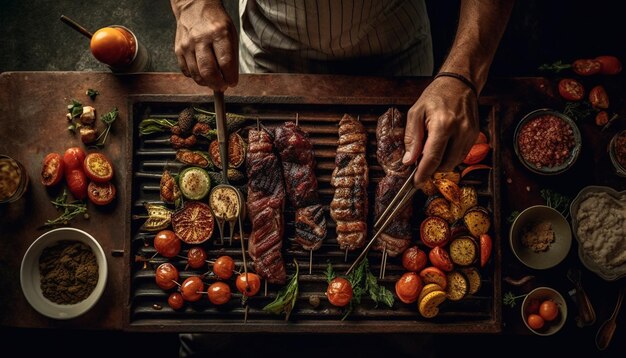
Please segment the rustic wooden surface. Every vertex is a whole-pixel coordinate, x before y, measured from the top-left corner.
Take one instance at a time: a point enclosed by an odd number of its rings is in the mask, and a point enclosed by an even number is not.
[[[27,195],[18,202],[0,208],[0,291],[0,325],[12,327],[45,327],[99,329],[122,329],[124,325],[123,313],[128,310],[128,291],[123,285],[127,278],[123,262],[129,257],[111,255],[114,250],[128,251],[127,213],[122,205],[130,196],[128,172],[117,170],[115,182],[118,187],[118,199],[112,212],[100,211],[90,206],[91,218],[88,223],[78,218],[72,226],[98,233],[97,237],[106,252],[109,266],[109,280],[104,295],[94,309],[74,320],[60,321],[45,318],[32,309],[23,296],[19,285],[19,268],[22,256],[32,241],[42,233],[37,227],[47,219],[57,215],[49,201],[56,193],[48,192],[38,183],[41,158],[49,151],[63,152],[68,146],[81,145],[79,138],[67,134],[65,116],[67,103],[74,98],[86,104],[91,102],[84,94],[87,88],[95,88],[101,92],[94,103],[101,114],[116,106],[120,109],[120,116],[104,151],[112,160],[117,168],[123,168],[131,152],[119,136],[128,133],[128,97],[138,95],[208,95],[208,90],[177,73],[154,73],[134,75],[115,75],[104,72],[16,72],[0,74],[0,152],[10,155],[24,163],[32,181]],[[611,135],[624,126],[624,121],[618,122],[605,132],[601,132],[591,122],[579,125],[583,134],[583,152],[576,165],[567,174],[549,178],[535,175],[524,169],[512,152],[512,135],[514,126],[524,113],[543,107],[562,108],[562,104],[554,93],[555,81],[538,78],[492,79],[482,96],[496,99],[501,105],[502,219],[506,218],[511,210],[521,210],[529,205],[542,203],[538,191],[545,186],[569,194],[574,194],[583,186],[591,184],[608,185],[620,190],[626,189],[626,180],[614,175],[605,149]],[[343,103],[342,97],[382,97],[390,93],[403,93],[400,103],[417,97],[430,79],[395,79],[294,75],[240,76],[240,84],[225,95],[241,96],[249,94],[251,88],[263,89],[255,92],[258,98],[287,97],[316,102]],[[553,269],[539,272],[524,268],[512,255],[506,242],[502,242],[503,262],[503,275],[517,276],[530,273],[538,277],[531,285],[552,284],[566,296],[569,286],[564,275],[569,265],[579,265],[575,242],[565,262]],[[606,283],[583,268],[583,281],[599,316],[592,333],[608,316],[613,306],[617,288],[623,281]],[[523,333],[518,308],[512,309],[504,308],[505,332]],[[619,96],[611,95],[611,108],[625,117],[624,100]],[[625,93],[620,81],[614,80],[606,87],[610,94]],[[572,304],[565,332],[577,330],[573,321],[575,310]],[[508,227],[503,219],[502,238],[506,240]],[[511,288],[518,293],[527,292],[531,287]],[[620,339],[619,327],[614,339]]]

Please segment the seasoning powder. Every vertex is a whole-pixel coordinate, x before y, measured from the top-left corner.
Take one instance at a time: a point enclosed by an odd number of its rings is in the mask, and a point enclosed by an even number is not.
[[[44,249],[39,259],[39,266],[41,277],[41,287],[43,295],[49,300],[58,304],[74,304],[85,300],[91,293],[94,289],[98,281],[98,266],[95,255],[89,247],[83,243],[74,241],[61,241],[53,246]]]

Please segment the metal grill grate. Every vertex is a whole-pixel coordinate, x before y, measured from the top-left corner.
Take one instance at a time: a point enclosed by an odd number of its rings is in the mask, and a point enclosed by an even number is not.
[[[244,324],[244,309],[241,304],[241,296],[234,286],[234,277],[227,281],[233,293],[231,301],[222,307],[213,306],[204,295],[199,302],[187,303],[181,311],[174,311],[167,304],[168,292],[161,290],[155,283],[154,270],[159,263],[169,261],[179,269],[181,281],[190,276],[204,273],[199,270],[185,270],[186,262],[184,258],[165,259],[157,255],[145,270],[142,262],[131,262],[131,288],[129,326],[139,328],[157,325],[165,330],[178,331],[318,331],[326,325],[342,325],[342,332],[382,331],[463,332],[470,326],[479,331],[494,332],[500,331],[499,308],[494,298],[499,296],[499,285],[495,285],[499,264],[499,219],[494,218],[494,260],[481,270],[482,286],[479,292],[458,302],[444,302],[440,307],[440,313],[435,319],[427,320],[420,317],[415,304],[407,305],[397,300],[392,309],[382,306],[376,307],[367,296],[343,323],[344,310],[329,304],[324,295],[327,285],[324,271],[329,261],[339,274],[344,273],[360,251],[350,252],[347,263],[335,237],[335,225],[328,213],[328,207],[333,195],[330,179],[334,165],[338,123],[344,112],[359,117],[368,130],[368,160],[370,168],[369,204],[369,223],[371,228],[375,187],[384,174],[377,162],[375,153],[376,145],[375,131],[377,118],[388,109],[390,105],[317,105],[290,103],[244,103],[244,99],[227,98],[227,111],[259,118],[266,127],[272,128],[299,115],[299,125],[308,132],[314,147],[317,164],[316,170],[321,201],[325,207],[328,224],[328,237],[321,248],[314,252],[312,274],[308,275],[309,253],[291,242],[294,231],[294,212],[287,201],[285,212],[285,236],[283,252],[289,278],[294,272],[293,258],[298,261],[300,268],[300,296],[289,322],[284,322],[283,317],[262,311],[262,307],[273,300],[280,287],[269,285],[267,297],[262,292],[248,300],[249,307],[248,322]],[[138,123],[145,118],[176,118],[178,113],[193,102],[163,98],[162,101],[138,100],[132,104],[133,126],[133,151],[132,214],[145,214],[143,202],[159,202],[159,181],[165,165],[175,174],[183,166],[175,161],[175,150],[168,144],[169,134],[157,134],[145,137],[138,137]],[[490,210],[494,216],[500,215],[496,195],[498,170],[493,170],[489,176],[485,170],[476,180],[461,183],[475,185],[479,195],[479,203]],[[132,256],[152,257],[157,253],[152,246],[154,234],[139,232],[140,221],[132,221]],[[216,229],[213,238],[204,244],[209,260],[229,254],[240,268],[241,256],[238,242],[220,245]],[[389,258],[385,278],[378,281],[394,293],[394,282],[405,272],[399,258]],[[494,138],[497,111],[492,106],[480,106],[482,128]],[[422,210],[426,198],[420,193],[414,200],[415,213],[413,222],[414,242],[419,241],[419,224],[424,217]],[[382,254],[372,250],[369,254],[370,269],[377,276]],[[308,301],[313,296],[319,296],[321,303],[316,309]],[[193,103],[212,111],[212,103]],[[246,219],[244,230],[247,237],[251,227]],[[184,244],[180,255],[185,257],[189,246]],[[410,106],[395,105],[405,114]],[[207,150],[207,144],[198,144],[198,149]],[[497,154],[489,156],[495,165]],[[255,124],[253,119],[243,131]],[[205,283],[211,283],[213,279],[205,279]],[[492,140],[492,147],[498,144]]]

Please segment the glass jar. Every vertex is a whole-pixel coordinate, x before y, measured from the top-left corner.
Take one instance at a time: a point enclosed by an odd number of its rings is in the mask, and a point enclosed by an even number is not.
[[[18,161],[6,155],[0,155],[0,204],[13,202],[21,198],[26,191],[29,181],[28,175],[23,165]]]
[[[626,130],[622,130],[622,131],[614,135],[610,142],[609,147],[609,156],[618,176],[626,177]]]

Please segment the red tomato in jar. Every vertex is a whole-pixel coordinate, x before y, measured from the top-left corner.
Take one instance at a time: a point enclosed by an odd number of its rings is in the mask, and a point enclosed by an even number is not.
[[[453,270],[454,266],[447,251],[439,246],[434,247],[429,253],[429,258],[432,264],[436,267],[443,271],[449,272]]]
[[[68,173],[72,170],[77,169],[83,170],[83,163],[85,159],[86,155],[82,148],[78,147],[71,147],[66,150],[63,157],[64,166],[64,170]]]
[[[578,59],[572,63],[572,68],[575,73],[582,76],[588,76],[596,74],[600,72],[603,65],[598,61],[594,59]]]
[[[609,99],[605,89],[601,84],[597,86],[593,87],[589,94],[589,100],[594,108],[605,109],[609,108]]]
[[[88,186],[87,191],[90,201],[96,205],[101,205],[99,206],[107,205],[112,202],[116,195],[116,190],[115,186],[111,182],[101,183],[91,181]]]
[[[41,174],[41,181],[44,186],[53,186],[59,183],[63,177],[64,173],[64,166],[63,159],[60,154],[56,153],[49,153],[44,159]]]
[[[351,285],[349,281],[345,279],[340,277],[335,277],[329,284],[327,288],[326,295],[330,303],[335,306],[339,307],[343,307],[349,304],[353,296],[353,290]]]
[[[113,176],[113,169],[112,165],[110,161],[104,154],[100,153],[89,153],[85,158],[83,164],[83,169],[86,175],[90,180],[101,183],[107,182],[111,180]]]
[[[600,74],[613,75],[620,73],[622,69],[622,65],[620,60],[614,56],[598,56],[595,60],[601,63],[601,67]]]
[[[578,101],[582,99],[584,95],[584,89],[583,85],[579,82],[573,79],[566,78],[561,80],[558,85],[559,93],[565,100],[572,101]]]
[[[87,186],[87,179],[85,175],[82,170],[78,169],[71,169],[66,175],[66,179],[68,187],[73,196],[78,200],[82,200],[86,198],[88,193]]]

